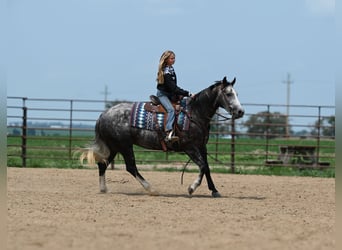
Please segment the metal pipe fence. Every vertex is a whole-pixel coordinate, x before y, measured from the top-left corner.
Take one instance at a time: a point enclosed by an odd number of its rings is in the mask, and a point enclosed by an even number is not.
[[[224,110],[218,109],[218,115],[214,116],[211,123],[210,138],[208,142],[208,160],[211,166],[224,166],[229,167],[233,173],[236,168],[273,166],[277,165],[295,167],[335,167],[335,106],[293,105],[249,104],[243,104],[246,111],[245,116],[237,120],[221,120],[221,116],[229,116]],[[35,167],[81,167],[75,154],[76,150],[93,141],[95,123],[100,113],[111,103],[100,100],[63,99],[50,99],[19,97],[7,97],[7,124],[8,166]],[[136,158],[137,164],[145,164],[154,166],[160,164],[175,165],[185,163],[188,159],[186,155],[177,153],[151,150],[135,147]],[[119,154],[114,162],[124,162]]]

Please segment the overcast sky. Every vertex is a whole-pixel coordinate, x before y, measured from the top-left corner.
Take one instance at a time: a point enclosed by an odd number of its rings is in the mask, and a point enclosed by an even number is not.
[[[291,83],[290,104],[321,105],[335,105],[335,0],[285,0],[281,1],[267,0],[246,0],[242,1],[224,0],[87,0],[7,0],[8,10],[7,88],[7,96],[23,96],[31,98],[55,98],[104,99],[104,89],[107,84],[109,93],[108,100],[147,100],[149,95],[156,92],[156,76],[159,59],[163,51],[169,49],[176,53],[176,62],[174,66],[178,77],[178,86],[196,93],[226,76],[230,79],[237,77],[236,87],[241,103],[253,103],[286,104],[286,80],[289,72]]]

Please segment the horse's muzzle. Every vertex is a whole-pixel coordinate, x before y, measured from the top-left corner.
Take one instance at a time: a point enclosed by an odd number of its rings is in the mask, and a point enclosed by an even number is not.
[[[243,117],[245,112],[243,108],[238,108],[240,109],[237,109],[233,111],[233,116],[232,114],[233,119],[243,118],[241,117]]]

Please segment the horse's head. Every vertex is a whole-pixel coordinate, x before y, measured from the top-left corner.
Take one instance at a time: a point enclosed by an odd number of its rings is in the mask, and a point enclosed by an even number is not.
[[[227,81],[226,77],[224,77],[222,81],[217,82],[216,85],[218,93],[217,98],[216,100],[218,105],[223,108],[228,112],[229,112],[233,119],[235,119],[243,117],[244,113],[244,109],[240,103],[239,98],[238,100],[237,94],[233,87],[235,83],[236,79],[235,77],[232,82]]]

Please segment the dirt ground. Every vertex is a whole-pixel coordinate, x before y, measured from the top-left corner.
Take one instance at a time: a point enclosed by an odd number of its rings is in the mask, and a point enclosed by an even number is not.
[[[292,249],[309,250],[335,249],[335,179],[327,178],[256,176],[221,174],[213,174],[213,179],[223,198],[211,198],[205,179],[191,198],[187,195],[187,188],[198,176],[193,173],[184,173],[184,185],[180,184],[181,173],[142,171],[142,175],[151,183],[155,190],[159,192],[159,196],[149,196],[136,180],[123,170],[107,170],[107,184],[110,192],[106,194],[99,193],[98,180],[98,173],[96,169],[77,170],[8,168],[8,250],[47,249],[51,250],[72,249],[141,249],[156,250],[183,249],[187,250],[214,249],[263,249]]]

